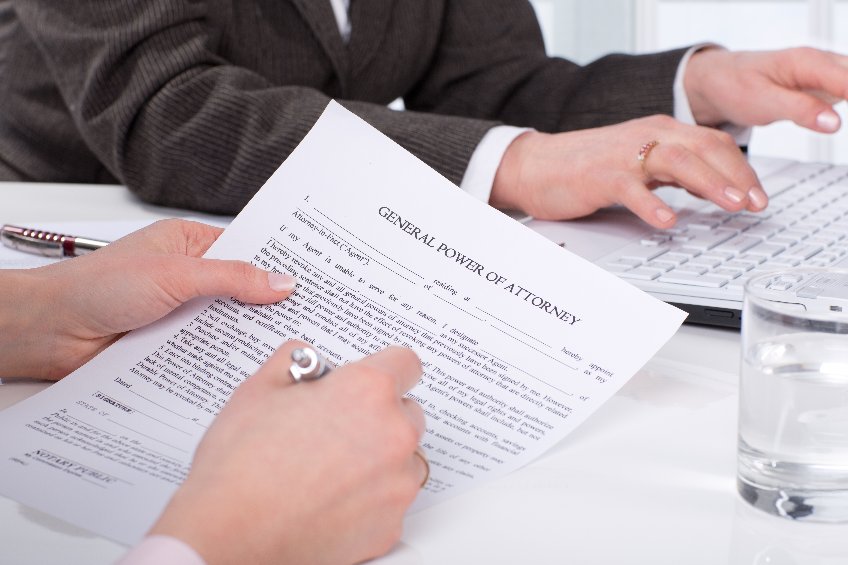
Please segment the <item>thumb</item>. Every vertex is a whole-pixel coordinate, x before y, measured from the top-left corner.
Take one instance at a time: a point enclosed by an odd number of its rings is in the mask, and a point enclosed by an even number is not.
[[[170,258],[172,265],[166,270],[170,275],[166,281],[162,281],[166,291],[183,303],[200,296],[232,296],[243,302],[258,304],[267,304],[281,301],[290,295],[296,287],[296,280],[291,274],[266,271],[247,262],[234,260],[221,260],[175,256]]]

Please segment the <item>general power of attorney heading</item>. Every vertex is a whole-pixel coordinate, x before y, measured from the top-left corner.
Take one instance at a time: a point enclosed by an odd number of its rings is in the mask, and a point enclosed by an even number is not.
[[[485,266],[456,248],[450,246],[446,243],[437,241],[435,236],[428,232],[423,232],[421,228],[404,218],[387,206],[383,206],[378,209],[379,215],[400,228],[403,232],[448,258],[465,268],[497,286],[502,286],[504,290],[518,297],[549,314],[572,325],[580,321],[576,315],[556,305],[515,282],[511,282],[504,276],[493,270],[487,270]],[[450,284],[435,280],[434,284],[446,290],[456,297],[456,291]]]
[[[431,463],[431,476],[412,509],[420,509],[524,465],[564,437],[621,387],[674,333],[685,315],[557,246],[499,212],[471,198],[393,142],[335,103],[331,103],[309,134],[210,249],[206,257],[247,260],[268,270],[288,271],[298,279],[297,292],[281,303],[258,307],[225,297],[195,300],[150,327],[130,333],[73,374],[42,393],[0,413],[0,469],[2,494],[121,542],[134,543],[143,536],[186,475],[197,443],[233,390],[286,339],[307,340],[338,365],[394,344],[412,347],[422,359],[423,376],[407,395],[421,404],[428,418],[422,445]]]

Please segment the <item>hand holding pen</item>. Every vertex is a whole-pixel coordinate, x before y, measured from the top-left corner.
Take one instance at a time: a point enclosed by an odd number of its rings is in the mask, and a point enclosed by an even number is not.
[[[107,245],[109,242],[90,238],[80,237],[15,226],[6,224],[0,228],[0,240],[4,246],[24,252],[55,258],[73,257],[89,253]]]

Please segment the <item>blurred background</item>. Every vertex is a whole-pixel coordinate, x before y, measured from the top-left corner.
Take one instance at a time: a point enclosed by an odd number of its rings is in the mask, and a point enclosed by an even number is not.
[[[806,45],[848,53],[848,0],[541,0],[532,0],[540,21],[549,53],[585,63],[610,52],[642,53],[679,47],[704,42],[714,42],[735,50],[762,50]],[[792,158],[800,160],[816,160],[848,163],[848,111],[844,102],[835,107],[843,119],[843,129],[832,137],[804,131],[790,123],[780,123],[755,129],[749,149],[752,154]]]

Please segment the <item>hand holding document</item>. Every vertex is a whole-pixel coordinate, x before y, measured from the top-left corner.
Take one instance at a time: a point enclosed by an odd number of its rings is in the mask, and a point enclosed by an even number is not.
[[[127,335],[79,370],[42,393],[1,413],[0,464],[2,494],[121,542],[133,543],[143,536],[186,475],[198,441],[232,392],[288,338],[309,342],[337,367],[393,344],[413,348],[422,360],[423,379],[406,395],[420,404],[428,417],[422,447],[430,461],[430,477],[413,507],[418,510],[524,465],[564,437],[621,387],[677,329],[684,315],[562,249],[509,218],[471,198],[365,123],[333,102],[301,144],[209,250],[206,257],[247,260],[267,270],[292,273],[300,285],[290,299],[268,306],[249,305],[231,298],[198,299],[151,326]]]

